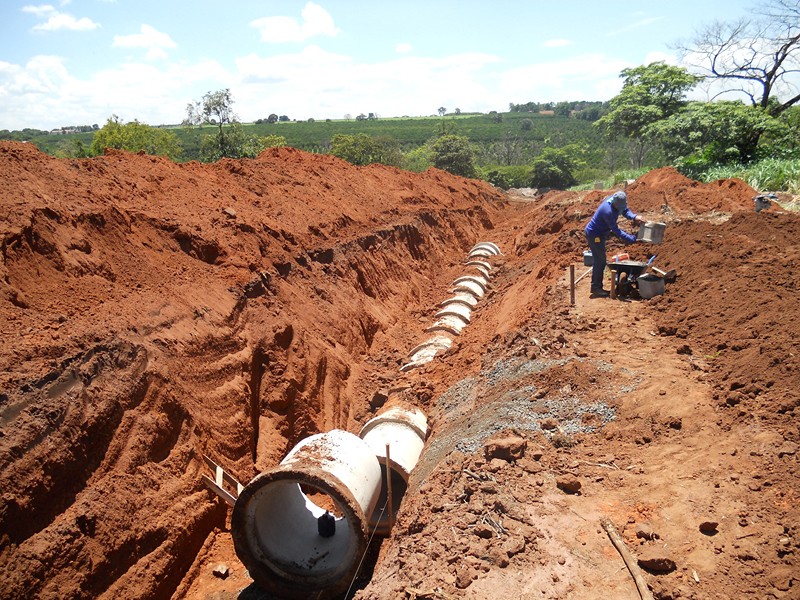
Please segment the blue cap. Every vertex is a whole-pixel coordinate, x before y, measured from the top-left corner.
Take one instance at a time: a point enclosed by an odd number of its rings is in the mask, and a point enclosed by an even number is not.
[[[616,208],[618,212],[623,212],[627,207],[627,194],[623,191],[616,191],[611,197],[611,204]]]

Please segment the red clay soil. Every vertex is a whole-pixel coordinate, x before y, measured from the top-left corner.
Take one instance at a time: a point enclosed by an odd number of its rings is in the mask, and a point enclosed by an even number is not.
[[[679,272],[664,294],[649,301],[589,300],[587,279],[577,285],[577,303],[571,307],[565,273],[571,263],[581,274],[582,227],[606,192],[556,192],[527,203],[484,184],[433,170],[418,175],[376,165],[359,169],[334,158],[287,149],[266,152],[254,160],[182,164],[123,152],[88,160],[53,160],[26,144],[1,143],[0,148],[0,334],[0,598],[262,598],[232,550],[226,507],[200,483],[206,453],[243,482],[280,461],[293,444],[309,434],[339,428],[354,431],[394,395],[427,411],[432,430],[392,533],[354,586],[357,598],[637,598],[632,580],[599,522],[609,518],[644,565],[644,577],[657,598],[800,598],[797,344],[799,216],[775,209],[755,214],[752,189],[738,179],[700,185],[667,168],[651,172],[627,188],[631,209],[668,225],[662,246],[625,246],[633,256]],[[419,342],[472,244],[494,240],[505,254],[494,261],[491,290],[450,352],[405,375],[398,371],[409,350]],[[524,457],[510,462],[485,456],[486,441],[511,429],[527,443]],[[231,569],[225,580],[211,574],[219,562]]]

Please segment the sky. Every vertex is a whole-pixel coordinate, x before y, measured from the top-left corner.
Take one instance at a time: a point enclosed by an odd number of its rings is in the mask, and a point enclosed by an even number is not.
[[[679,65],[674,45],[715,20],[730,21],[747,15],[755,0],[577,0],[557,2],[550,0],[251,0],[52,0],[46,3],[0,0],[0,129],[50,129],[74,125],[102,125],[114,114],[124,122],[135,120],[152,125],[177,124],[186,118],[187,104],[201,100],[205,93],[230,88],[237,117],[247,123],[274,113],[298,120],[354,117],[372,112],[381,117],[436,115],[439,107],[466,112],[508,111],[509,104],[571,100],[609,100],[621,90],[621,70],[660,60]]]

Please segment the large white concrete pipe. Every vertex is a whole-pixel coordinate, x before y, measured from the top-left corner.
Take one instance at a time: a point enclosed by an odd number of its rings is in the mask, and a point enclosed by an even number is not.
[[[283,598],[329,598],[345,591],[356,574],[368,543],[368,515],[372,514],[381,492],[381,468],[371,447],[357,436],[340,429],[306,438],[296,445],[278,466],[254,478],[243,490],[236,501],[231,518],[231,532],[236,553],[256,583],[275,596]],[[321,535],[318,521],[327,509],[335,516],[335,533],[328,538]]]
[[[359,435],[369,445],[381,466],[382,476],[382,486],[379,500],[370,518],[370,525],[380,535],[390,535],[390,510],[392,523],[394,522],[407,487],[410,474],[419,460],[427,435],[427,417],[418,408],[402,405],[395,405],[388,407],[364,425]],[[391,477],[392,493],[392,507],[388,506],[388,477]],[[386,448],[389,444],[389,473],[387,478],[386,467]],[[381,511],[385,504],[387,510]]]

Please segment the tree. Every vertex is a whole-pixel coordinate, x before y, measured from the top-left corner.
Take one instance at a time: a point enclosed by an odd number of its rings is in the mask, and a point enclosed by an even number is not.
[[[691,74],[684,68],[667,65],[661,61],[647,65],[622,70],[621,77],[625,78],[622,89],[610,102],[610,112],[595,122],[595,126],[604,130],[609,139],[614,140],[621,137],[629,141],[634,167],[641,167],[646,153],[653,141],[647,137],[647,127],[675,113],[686,103],[685,94],[694,87],[701,78]]]
[[[689,43],[679,43],[678,48],[685,60],[696,68],[710,83],[725,86],[714,98],[729,94],[744,95],[753,107],[757,107],[770,116],[777,117],[800,101],[800,93],[797,93],[796,81],[800,68],[800,3],[796,0],[766,0],[753,18],[744,18],[734,22],[715,22],[700,29]],[[761,135],[765,132],[752,130],[742,153],[746,156],[755,156]]]
[[[77,138],[71,138],[69,140],[59,144],[54,154],[57,158],[86,158],[91,156],[90,148],[87,148],[81,140]]]
[[[800,3],[796,0],[768,0],[758,9],[756,18],[744,18],[734,22],[715,22],[700,29],[689,43],[679,43],[678,47],[684,59],[699,70],[707,79],[733,84],[718,94],[740,93],[745,95],[753,106],[758,106],[772,116],[777,116],[800,101],[800,95],[789,80],[800,73]]]
[[[447,110],[445,107],[439,107],[438,110],[438,114],[443,117],[446,114]]]
[[[285,137],[275,135],[260,137],[246,134],[233,110],[234,100],[228,88],[220,91],[206,93],[200,101],[187,104],[187,118],[184,122],[185,125],[213,125],[218,128],[215,134],[202,136],[200,143],[200,155],[202,159],[211,162],[226,158],[254,158],[267,147],[286,146]],[[288,117],[271,114],[267,120],[270,124],[276,121],[288,120]]]
[[[399,166],[402,159],[398,143],[395,139],[388,137],[374,137],[361,133],[356,135],[336,134],[331,140],[331,154],[356,165],[360,166],[378,163],[394,166]]]
[[[556,103],[554,110],[556,115],[561,116],[569,116],[572,109],[573,103],[568,102],[564,101]]]
[[[435,167],[463,177],[473,178],[477,176],[474,160],[474,152],[467,137],[449,134],[437,138],[431,145],[431,158]]]
[[[485,152],[488,161],[494,164],[505,165],[511,165],[518,164],[522,161],[523,141],[510,133],[506,133],[502,139],[489,145]]]
[[[650,127],[650,135],[660,141],[669,159],[691,165],[693,173],[701,172],[714,165],[733,163],[747,163],[758,157],[753,154],[752,139],[770,130],[775,137],[779,136],[784,126],[776,119],[767,115],[762,109],[736,101],[707,102],[692,102],[685,109]]]
[[[201,157],[212,162],[216,161],[222,158],[256,158],[266,147],[286,147],[286,140],[284,136],[276,135],[260,136],[247,135],[239,123],[234,123],[226,129],[224,136],[225,142],[225,154],[218,154],[220,150],[217,135],[204,136],[201,140],[200,151]]]
[[[533,126],[533,123],[531,119],[527,118],[520,120],[520,127],[522,131],[531,131]]]
[[[545,148],[540,156],[535,159],[532,164],[530,186],[538,188],[546,187],[550,188],[565,189],[577,184],[577,180],[574,175],[574,171],[583,164],[583,156],[585,152],[585,148],[577,144],[571,144],[562,148]]]
[[[210,161],[215,161],[225,157],[235,158],[241,154],[240,144],[242,140],[238,130],[233,126],[238,124],[238,119],[233,110],[234,101],[229,89],[225,89],[214,92],[207,92],[200,101],[187,104],[187,118],[183,123],[187,125],[199,125],[208,124],[216,126],[218,130],[214,136],[205,136],[201,141],[201,156]]]
[[[176,135],[172,132],[147,125],[134,120],[126,124],[122,123],[117,115],[112,115],[103,127],[96,131],[93,137],[91,148],[91,155],[101,155],[106,148],[124,149],[133,152],[144,152],[151,155],[163,155],[173,160],[181,155],[181,145]]]

